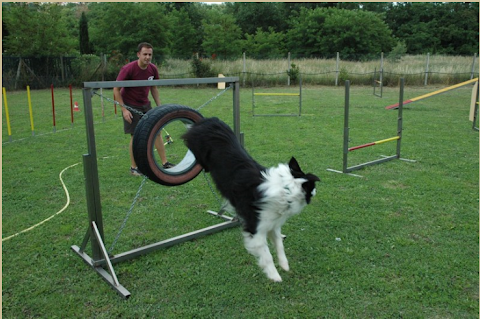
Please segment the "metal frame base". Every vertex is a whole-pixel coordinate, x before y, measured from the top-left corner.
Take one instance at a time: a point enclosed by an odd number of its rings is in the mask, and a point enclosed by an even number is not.
[[[168,239],[118,254],[112,256],[108,255],[95,222],[92,222],[92,228],[88,231],[81,248],[75,245],[70,247],[79,257],[83,259],[86,264],[92,267],[119,295],[125,299],[129,298],[131,294],[124,286],[120,284],[113,268],[112,264],[127,260],[129,260],[156,250],[166,248],[195,239],[233,227],[239,226],[240,222],[237,218],[223,215],[223,211],[219,213],[209,210],[208,213],[226,220],[225,222],[221,223]],[[101,249],[103,259],[95,260],[83,251],[84,250],[92,232]],[[105,265],[109,271],[104,269]]]
[[[389,156],[381,155],[382,158],[354,166],[348,167],[343,171],[336,170],[332,169],[327,169],[327,171],[344,174],[357,177],[363,177],[363,176],[351,173],[352,171],[359,170],[367,166],[378,164],[389,161],[394,159],[398,159],[402,161],[411,162],[415,164],[416,160],[407,159],[403,158],[398,158],[397,155]]]

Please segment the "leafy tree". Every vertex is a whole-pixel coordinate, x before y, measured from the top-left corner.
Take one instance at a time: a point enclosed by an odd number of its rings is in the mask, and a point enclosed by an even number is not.
[[[286,49],[285,48],[285,37],[284,33],[275,32],[271,26],[267,32],[263,31],[259,27],[254,35],[246,34],[245,36],[246,40],[244,42],[244,49],[248,54],[249,56],[253,56],[256,58],[270,58],[274,57],[285,56]]]
[[[198,42],[199,44],[199,36],[195,29],[187,12],[183,7],[180,11],[175,10],[170,13],[171,24],[173,25],[172,31],[171,54],[176,57],[183,58],[190,58],[193,53],[199,51]]]
[[[225,12],[233,15],[236,19],[237,23],[244,33],[253,35],[258,29],[265,31],[272,29],[276,31],[285,31],[287,26],[284,16],[284,11],[281,3],[269,2],[227,2]]]
[[[314,10],[302,9],[298,18],[292,20],[292,27],[287,34],[289,50],[293,53],[310,56],[315,55],[319,56],[332,57],[339,51],[343,58],[350,59],[364,58],[370,54],[378,54],[378,52],[388,52],[393,47],[394,41],[391,32],[385,23],[375,13],[364,11],[352,11],[334,8],[318,8]]]
[[[143,2],[139,3],[123,2],[90,3],[89,8],[90,34],[93,45],[97,54],[118,51],[125,56],[136,58],[137,45],[141,42],[148,42],[152,44],[154,48],[154,55],[164,55],[168,53],[171,40],[171,30],[170,21],[166,15],[165,10],[165,5],[161,3],[149,3]]]
[[[32,56],[55,56],[69,54],[75,52],[76,42],[70,35],[66,27],[65,16],[62,11],[61,5],[57,3],[12,3],[3,10],[3,20],[9,33],[4,40],[5,51],[9,54],[13,55]]]
[[[478,2],[466,3],[398,3],[392,6],[386,13],[386,21],[389,25],[395,37],[405,42],[408,54],[416,54],[428,53],[469,55],[479,50],[478,40],[479,6]]]
[[[202,21],[204,29],[204,39],[202,45],[205,52],[209,55],[215,55],[223,59],[234,57],[238,57],[241,53],[241,30],[236,23],[235,18],[229,14],[218,14],[218,10],[210,10],[208,18]]]
[[[299,15],[302,10],[313,10],[317,8],[338,7],[336,6],[340,3],[328,2],[282,2],[281,5],[283,6],[283,10],[285,18],[285,19],[298,18]]]
[[[80,54],[91,54],[90,44],[88,30],[88,22],[86,17],[85,12],[82,12],[80,20],[80,24],[79,27],[80,31],[79,36],[80,50]]]

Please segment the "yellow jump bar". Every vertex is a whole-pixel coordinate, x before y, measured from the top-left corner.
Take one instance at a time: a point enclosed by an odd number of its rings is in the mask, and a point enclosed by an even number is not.
[[[475,78],[470,80],[454,85],[423,95],[416,97],[403,101],[403,105],[410,103],[439,94],[445,92],[464,86],[473,83],[477,82],[479,78]],[[395,109],[399,107],[399,103],[395,103],[397,104],[390,105],[384,108],[387,109]]]
[[[255,96],[298,96],[301,94],[297,93],[254,93]]]
[[[374,142],[375,144],[376,145],[388,142],[395,140],[397,140],[401,137],[397,136],[394,136],[396,137],[393,137],[381,140]]]
[[[475,79],[470,80],[451,86],[447,87],[443,89],[438,90],[424,95],[416,97],[409,99],[413,102],[422,99],[427,98],[434,95],[441,93],[458,88],[478,81],[478,78],[473,78]]]

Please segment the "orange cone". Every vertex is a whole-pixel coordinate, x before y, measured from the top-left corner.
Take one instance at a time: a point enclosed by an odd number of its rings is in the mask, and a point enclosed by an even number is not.
[[[78,102],[75,102],[74,105],[74,111],[81,111],[79,109]]]

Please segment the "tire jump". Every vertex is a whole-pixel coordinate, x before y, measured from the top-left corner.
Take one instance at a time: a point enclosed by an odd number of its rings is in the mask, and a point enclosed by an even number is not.
[[[200,121],[204,118],[199,112],[189,107],[175,104],[166,104],[160,107],[153,108],[144,115],[139,122],[134,132],[132,149],[134,158],[140,171],[151,180],[159,184],[167,186],[175,186],[184,184],[195,178],[203,169],[196,161],[195,157],[191,151],[187,149],[183,159],[173,167],[166,169],[155,157],[155,141],[164,127],[177,121],[185,126],[185,131],[188,126]]]

